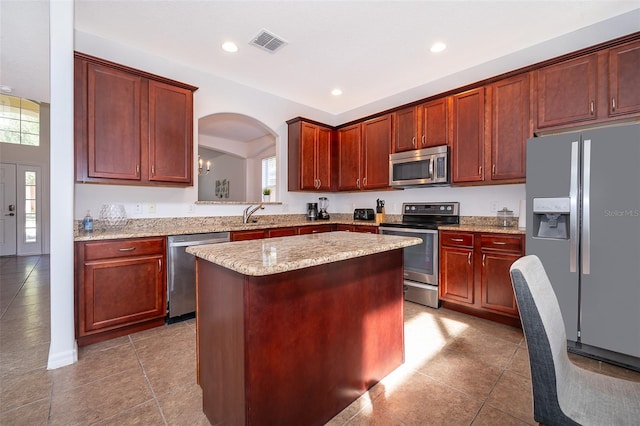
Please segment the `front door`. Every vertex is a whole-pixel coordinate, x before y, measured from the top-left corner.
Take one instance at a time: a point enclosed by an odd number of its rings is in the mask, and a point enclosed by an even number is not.
[[[11,255],[16,255],[17,251],[17,238],[16,185],[16,165],[12,164],[0,164],[0,256]]]

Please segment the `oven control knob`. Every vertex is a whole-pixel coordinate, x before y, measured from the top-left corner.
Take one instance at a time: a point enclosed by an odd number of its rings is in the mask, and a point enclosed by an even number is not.
[[[440,210],[444,210],[446,208],[444,206],[440,206]]]
[[[448,205],[447,210],[451,211],[449,210],[452,210],[452,208],[453,207],[449,206]]]
[[[408,210],[406,211],[410,210],[410,206],[405,206],[405,210]]]
[[[414,211],[416,210],[416,207],[415,206],[411,206],[411,210]]]

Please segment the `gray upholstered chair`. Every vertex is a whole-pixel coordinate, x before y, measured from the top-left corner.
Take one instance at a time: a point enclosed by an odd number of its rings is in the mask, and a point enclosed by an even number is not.
[[[528,349],[532,379],[534,406],[534,417],[537,422],[547,425],[640,425],[640,383],[615,378],[585,370],[573,364],[569,359],[567,353],[566,333],[559,305],[549,279],[539,258],[533,254],[518,259],[510,268],[512,282],[516,296]]]

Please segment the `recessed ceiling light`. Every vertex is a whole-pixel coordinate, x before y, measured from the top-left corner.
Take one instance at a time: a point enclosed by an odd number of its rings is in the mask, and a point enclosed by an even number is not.
[[[446,44],[442,42],[436,42],[431,46],[430,51],[433,53],[438,53],[444,51],[446,48]]]
[[[227,52],[232,53],[234,53],[238,51],[238,47],[237,46],[234,42],[229,41],[222,43],[222,49]]]
[[[334,96],[339,96],[343,94],[341,93],[343,93],[341,89],[337,88],[331,91],[331,94]]]

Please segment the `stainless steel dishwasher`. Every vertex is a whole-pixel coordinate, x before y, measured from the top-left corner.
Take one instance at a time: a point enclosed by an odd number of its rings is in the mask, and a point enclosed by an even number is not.
[[[195,256],[186,253],[186,248],[190,246],[221,243],[229,241],[229,232],[210,233],[167,236],[167,286],[168,322],[173,322],[195,316],[196,296]]]

